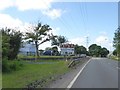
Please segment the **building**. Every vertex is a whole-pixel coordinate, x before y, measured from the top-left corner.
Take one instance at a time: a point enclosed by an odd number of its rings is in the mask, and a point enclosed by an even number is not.
[[[36,51],[36,49],[35,44],[31,43],[24,42],[21,47],[19,51],[21,52],[18,54],[27,55],[35,55]]]
[[[74,55],[74,44],[63,44],[59,46],[61,47],[60,48],[61,52],[60,50],[61,54],[62,55],[69,55],[67,56],[72,55]]]

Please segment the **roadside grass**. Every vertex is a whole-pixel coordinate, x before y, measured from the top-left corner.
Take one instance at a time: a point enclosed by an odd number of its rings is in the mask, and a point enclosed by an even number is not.
[[[113,60],[120,61],[120,59],[118,59],[118,57],[113,55],[113,56],[108,57]]]
[[[59,75],[64,73],[70,70],[69,69],[68,66],[67,68],[68,62],[64,61],[56,60],[52,61],[54,60],[49,60],[48,63],[43,64],[30,64],[25,62],[27,61],[17,61],[20,62],[24,63],[24,65],[21,70],[12,72],[10,73],[3,73],[2,76],[2,87],[5,88],[23,88],[27,86],[25,85],[29,85],[28,84],[37,80],[39,80],[50,77],[50,76]],[[50,65],[49,63],[50,61],[51,63]],[[43,61],[44,60],[40,61],[43,62]]]
[[[0,89],[2,90],[2,72],[0,72]]]

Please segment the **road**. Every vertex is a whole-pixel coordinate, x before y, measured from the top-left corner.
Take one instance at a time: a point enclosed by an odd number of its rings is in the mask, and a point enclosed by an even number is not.
[[[71,88],[118,88],[118,71],[120,68],[118,68],[118,62],[116,61],[105,58],[92,58],[90,61],[83,70],[74,82],[75,83],[71,84]]]

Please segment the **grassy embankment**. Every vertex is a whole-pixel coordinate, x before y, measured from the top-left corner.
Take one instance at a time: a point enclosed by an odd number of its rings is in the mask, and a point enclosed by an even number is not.
[[[54,77],[53,76],[62,74],[68,71],[69,71],[68,66],[67,68],[68,62],[61,60],[63,61],[57,60],[48,60],[50,61],[46,60],[48,61],[40,60],[36,62],[48,62],[46,63],[41,64],[39,63],[27,63],[31,61],[26,61],[20,60],[22,61],[17,61],[25,64],[23,66],[20,70],[9,73],[3,73],[2,76],[2,87],[5,88],[23,88],[30,83],[35,82],[33,81],[44,79],[42,78],[46,79],[50,77],[50,76]]]

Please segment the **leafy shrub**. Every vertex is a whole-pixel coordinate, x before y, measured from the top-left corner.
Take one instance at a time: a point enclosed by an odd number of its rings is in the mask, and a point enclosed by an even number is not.
[[[9,64],[7,60],[3,60],[2,65],[2,72],[11,72],[11,69]]]
[[[19,70],[24,66],[20,61],[11,61],[4,59],[2,62],[2,72],[8,72],[6,73]]]

